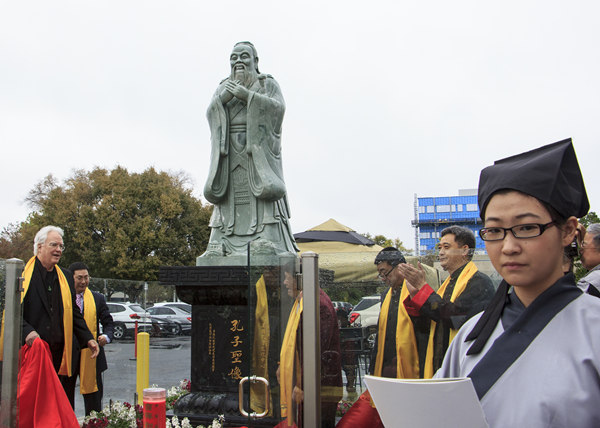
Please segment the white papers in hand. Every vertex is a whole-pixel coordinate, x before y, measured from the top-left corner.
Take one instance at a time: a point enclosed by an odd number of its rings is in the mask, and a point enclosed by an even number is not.
[[[371,376],[367,375],[364,379],[383,423],[386,428],[438,428],[443,427],[488,428],[482,409],[470,378],[424,379],[396,379]]]

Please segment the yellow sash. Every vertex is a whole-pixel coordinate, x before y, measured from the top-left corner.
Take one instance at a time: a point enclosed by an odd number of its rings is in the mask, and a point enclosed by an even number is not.
[[[73,314],[72,297],[70,288],[68,282],[61,269],[57,265],[55,266],[60,286],[63,306],[63,320],[64,340],[65,344],[61,363],[58,374],[63,375],[71,376],[71,360],[72,348],[73,326]],[[36,257],[34,255],[27,263],[24,269],[23,274],[24,279],[23,288],[21,295],[21,304],[22,304],[29,287],[34,270]],[[3,320],[0,336],[0,361],[2,360],[3,354],[4,328],[4,313]]]
[[[400,293],[396,333],[397,378],[419,378],[419,361],[415,334],[412,322],[405,308],[403,303],[409,294],[405,280]],[[375,376],[382,376],[384,350],[388,313],[392,295],[392,289],[390,288],[381,307],[379,318],[378,339],[378,346],[374,372]]]
[[[280,357],[280,371],[281,413],[282,417],[287,417],[289,427],[294,423],[294,416],[292,411],[293,407],[292,398],[293,386],[293,374],[296,349],[296,337],[303,308],[303,298],[300,298],[295,301],[290,314],[284,335]]]
[[[88,394],[98,391],[96,371],[96,359],[91,359],[91,350],[87,348],[81,349],[80,364],[80,394]],[[84,319],[95,340],[97,338],[97,314],[95,301],[92,293],[87,287],[83,295]]]
[[[254,335],[252,361],[252,372],[258,376],[268,379],[268,359],[270,336],[270,329],[266,288],[264,277],[262,275],[256,284],[256,301]],[[251,407],[255,412],[260,413],[264,412],[266,404],[265,390],[263,384],[251,384],[250,389],[251,390],[250,397]]]
[[[450,301],[453,302],[460,296],[465,289],[468,282],[471,278],[478,270],[475,264],[471,260],[465,267],[457,279],[456,283],[451,296]],[[433,352],[435,331],[437,322],[431,321],[430,333],[427,350],[425,365],[424,378],[430,378],[434,375],[433,368]],[[438,289],[437,294],[442,297],[452,277],[448,276],[440,288]],[[449,343],[451,343],[455,336],[458,330],[454,329],[450,329]]]

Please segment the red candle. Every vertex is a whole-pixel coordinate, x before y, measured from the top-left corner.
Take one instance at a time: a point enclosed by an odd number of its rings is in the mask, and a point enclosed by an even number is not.
[[[166,428],[166,390],[163,388],[147,388],[143,390],[143,428]]]

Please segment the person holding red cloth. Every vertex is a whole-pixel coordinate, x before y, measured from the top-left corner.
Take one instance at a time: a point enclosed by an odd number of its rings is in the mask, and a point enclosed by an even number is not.
[[[83,317],[76,304],[72,274],[68,270],[64,271],[57,265],[64,251],[63,230],[55,226],[44,226],[34,237],[34,255],[26,264],[23,273],[24,281],[21,295],[22,311],[22,341],[30,347],[38,337],[48,344],[54,370],[58,375],[71,376],[73,339],[74,337],[82,348],[88,347],[91,352],[91,358],[96,358],[99,352],[99,346],[87,326]],[[0,360],[3,353],[2,340],[0,338]],[[2,339],[5,332],[2,327]]]
[[[89,330],[82,315],[75,302],[74,284],[72,275],[68,270],[64,271],[57,265],[64,251],[63,230],[54,226],[47,226],[39,230],[34,239],[34,256],[28,261],[23,272],[24,280],[22,296],[23,323],[22,332],[26,343],[31,346],[34,340],[40,338],[48,343],[52,357],[54,368],[59,375],[71,376],[72,350],[73,334],[82,348],[89,347],[93,359],[99,354],[99,346]]]

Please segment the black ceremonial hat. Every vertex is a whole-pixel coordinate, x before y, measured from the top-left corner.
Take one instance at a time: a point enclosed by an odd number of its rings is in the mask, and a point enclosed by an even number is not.
[[[534,197],[549,204],[564,217],[575,216],[580,218],[587,214],[589,206],[586,190],[572,142],[570,138],[523,153],[496,161],[493,165],[482,170],[479,181],[478,200],[481,215],[483,215],[488,202],[494,193],[503,189],[509,189],[516,190]]]

